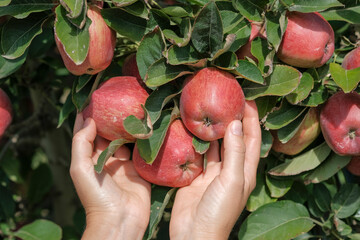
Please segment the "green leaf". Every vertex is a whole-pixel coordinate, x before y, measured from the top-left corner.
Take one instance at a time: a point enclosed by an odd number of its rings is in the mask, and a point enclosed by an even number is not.
[[[72,59],[74,63],[78,65],[83,63],[88,53],[89,45],[89,34],[88,30],[91,23],[91,19],[87,19],[86,23],[83,29],[79,29],[74,26],[67,20],[66,13],[65,9],[60,5],[55,10],[56,15],[55,26],[55,35],[60,41],[63,45],[64,49],[68,56]]]
[[[8,189],[1,185],[0,186],[0,219],[9,219],[13,217],[15,213],[15,208],[16,206],[12,196],[12,192]]]
[[[179,47],[175,45],[172,45],[166,52],[165,57],[167,58],[167,62],[172,65],[191,64],[195,64],[201,60],[202,58],[199,54],[191,45],[192,44],[189,44],[183,47]]]
[[[282,197],[290,190],[293,183],[293,180],[289,179],[277,179],[271,176],[267,175],[266,176],[266,184],[270,191],[271,195],[271,197],[276,198],[280,198]]]
[[[330,63],[330,72],[332,76],[332,77],[338,86],[342,88],[342,90],[346,93],[348,93],[355,89],[358,84],[360,81],[360,67],[351,70],[347,70],[342,67],[342,66],[335,63]]]
[[[360,233],[353,233],[355,234],[350,234],[346,236],[352,240],[360,240]]]
[[[92,91],[96,90],[97,85],[96,81],[92,84],[83,84],[83,79],[87,77],[78,77],[73,83],[71,97],[72,95],[72,101],[77,110],[80,112],[86,107],[90,99]],[[82,85],[84,86],[79,87],[77,87],[81,85]]]
[[[191,17],[193,16],[191,8],[186,8],[186,5],[182,6],[168,6],[162,9],[163,12],[168,15],[174,17],[181,17],[179,18],[186,17]]]
[[[314,225],[306,208],[301,204],[286,200],[268,204],[261,207],[251,214],[244,222],[241,226],[239,233],[239,239],[254,240],[268,239],[285,240],[291,239],[299,235],[312,229]]]
[[[276,176],[290,176],[299,174],[303,172],[311,170],[315,168],[321,164],[327,157],[330,154],[331,150],[325,142],[318,146],[292,159],[287,160],[286,162],[277,166],[273,168],[269,171],[270,174]]]
[[[344,6],[339,1],[335,0],[315,0],[317,1],[309,0],[292,0],[292,2],[288,8],[290,11],[307,12],[319,12],[327,9],[333,7],[340,7]]]
[[[334,224],[336,228],[337,231],[343,236],[345,236],[351,233],[352,231],[352,227],[347,224],[343,221],[336,217],[334,217]]]
[[[266,97],[262,97],[256,98],[256,100],[255,101],[258,109],[259,119],[263,119],[264,117],[268,115],[268,113],[272,112],[272,110],[276,105],[278,98],[279,97],[268,96],[264,96]]]
[[[325,103],[328,98],[328,96],[329,94],[327,88],[323,86],[325,85],[320,84],[316,84],[318,85],[315,85],[309,96],[304,100],[298,103],[298,105],[303,106],[315,107],[323,103]]]
[[[226,4],[230,5],[232,8],[232,6],[231,2],[219,1],[216,2],[216,3],[220,11],[220,13],[223,25],[223,29],[224,33],[228,33],[233,29],[239,24],[243,21],[244,17],[240,14],[234,9],[226,9],[222,10],[221,7],[222,6]],[[219,3],[221,3],[221,6],[219,6]]]
[[[22,174],[22,167],[23,167],[19,159],[10,151],[6,151],[6,152],[1,159],[0,164],[0,169],[5,173],[9,180],[10,180],[18,184],[23,184],[24,180]]]
[[[277,51],[280,45],[283,35],[285,32],[287,24],[287,19],[285,15],[285,11],[283,14],[276,14],[272,12],[267,12],[266,15],[266,33],[268,41],[275,47],[276,51]]]
[[[211,1],[203,7],[196,18],[194,25],[191,39],[194,46],[197,51],[201,53],[205,53],[212,58],[216,52],[222,48],[223,38],[223,28],[220,13],[214,1]]]
[[[179,26],[179,31],[180,31],[182,36],[178,36],[173,30],[168,29],[164,29],[163,32],[164,36],[172,43],[177,46],[180,47],[187,46],[190,41],[191,37],[192,27],[191,22],[189,18],[185,18],[187,19],[182,19],[182,20]]]
[[[234,7],[244,16],[248,19],[254,21],[260,21],[262,20],[261,15],[262,10],[263,10],[260,5],[259,7],[257,4],[259,1],[253,0],[234,0],[233,3]]]
[[[136,2],[138,0],[112,0],[113,3],[118,7],[124,7],[132,4]]]
[[[278,96],[283,96],[288,94],[295,90],[299,84],[301,75],[299,71],[289,66],[281,65],[275,65],[273,72],[270,76],[265,79],[266,83],[265,85],[260,85],[255,83],[251,83],[243,88],[245,95],[247,100],[252,100],[258,97],[271,95]]]
[[[333,176],[350,162],[351,158],[351,156],[341,156],[334,153],[332,153],[328,159],[313,171],[306,176],[304,180],[305,184],[314,183],[319,183],[325,181],[331,177]]]
[[[266,71],[266,59],[268,55],[269,55],[271,51],[269,49],[267,40],[257,37],[251,43],[251,52],[254,57],[258,60],[258,67],[264,74]]]
[[[261,134],[262,132],[261,138],[262,142],[261,143],[261,152],[260,157],[263,158],[267,157],[269,152],[271,149],[273,142],[273,137],[269,131],[262,128],[261,129]]]
[[[263,84],[265,83],[263,77],[262,78],[262,73],[257,66],[250,62],[246,60],[238,60],[238,65],[235,70],[236,70],[234,73],[248,80],[259,84]]]
[[[71,24],[72,24],[77,28],[81,29],[85,26],[86,22],[88,6],[87,8],[87,3],[85,0],[84,3],[81,5],[83,6],[81,11],[79,15],[75,17],[72,17],[69,13],[65,16],[69,17],[67,18]]]
[[[161,32],[159,28],[156,28],[154,31],[145,35],[138,48],[136,55],[136,59],[139,71],[139,73],[142,79],[145,79],[145,76],[148,69],[152,64],[162,58],[162,51],[164,50],[165,46],[164,40],[162,38]]]
[[[87,3],[83,0],[63,0],[59,2],[61,3],[61,4],[68,12],[68,17],[73,18],[79,17],[83,10],[83,6]]]
[[[0,7],[6,6],[10,4],[12,0],[1,0],[0,3]]]
[[[37,14],[31,14],[28,18],[24,19],[18,19],[12,18],[6,23],[2,29],[1,43],[2,51],[2,57],[9,59],[14,59],[18,58],[24,54],[26,50],[30,45],[33,39],[42,32],[42,26],[48,16],[44,14],[41,13]]]
[[[116,8],[107,8],[102,10],[102,15],[104,19],[108,26],[109,26],[117,32],[122,35],[129,38],[134,41],[140,41],[144,35],[154,30],[156,25],[153,19],[147,20],[143,18],[130,14],[122,9]]]
[[[70,93],[67,98],[65,102],[60,111],[59,116],[57,128],[61,127],[61,126],[63,123],[69,116],[72,112],[76,110],[76,108],[72,101],[72,97],[71,93]]]
[[[27,196],[28,201],[32,204],[38,203],[51,189],[53,185],[53,178],[52,173],[50,167],[46,164],[41,164],[40,166],[36,168],[33,172],[30,180],[30,184]]]
[[[289,124],[299,117],[307,109],[304,107],[295,105],[291,105],[285,100],[283,100],[280,109],[271,113],[267,116],[265,126],[270,129],[279,129]]]
[[[352,24],[360,24],[360,6],[356,6],[356,7],[347,8],[343,9],[339,9],[331,10],[325,12],[321,12],[321,15],[328,21],[333,21],[331,20],[340,21],[345,21]]]
[[[192,74],[192,72],[190,68],[186,66],[183,65],[175,66],[167,64],[165,58],[162,58],[150,66],[145,77],[145,82],[147,86],[151,87],[155,87],[160,86],[169,82],[177,78],[187,74]]]
[[[277,135],[280,142],[284,144],[285,143],[286,143],[292,139],[298,131],[301,125],[303,124],[305,116],[309,113],[305,111],[303,111],[301,115],[287,125],[281,128],[277,131]]]
[[[153,185],[152,189],[151,190],[151,199],[150,218],[148,227],[146,230],[145,235],[143,239],[150,240],[156,230],[158,225],[162,218],[165,208],[169,202],[173,194],[176,192],[177,188],[171,188]]]
[[[235,34],[235,39],[230,48],[229,51],[235,52],[242,46],[247,43],[251,32],[251,29],[250,24],[245,21],[242,21],[227,33],[231,34]]]
[[[295,202],[303,204],[310,199],[308,192],[303,183],[297,182],[299,181],[294,181],[294,182],[291,188],[284,197],[286,200],[290,200]]]
[[[84,75],[79,76],[78,79],[75,90],[76,90],[76,93],[80,92],[85,86],[89,83],[93,76],[91,75],[84,74]]]
[[[195,136],[194,135],[192,143],[194,148],[197,153],[201,154],[205,154],[209,148],[210,146],[210,142],[206,141],[200,139]]]
[[[214,66],[224,70],[234,70],[237,62],[237,57],[235,53],[233,52],[225,52],[216,58],[213,62]]]
[[[49,10],[58,5],[58,3],[53,1],[54,0],[12,0],[11,3],[6,6],[2,7],[0,7],[0,17],[3,16],[10,15],[20,19],[25,18],[30,14],[34,12],[40,12],[44,11]]]
[[[42,219],[40,219],[24,226],[14,233],[14,236],[24,240],[38,240],[42,239],[51,240],[60,240],[62,237],[62,231],[61,227],[54,223],[48,220]]]
[[[94,168],[97,173],[101,173],[106,162],[120,147],[126,143],[128,143],[128,141],[124,139],[118,139],[113,141],[109,143],[109,145],[100,155],[97,161],[97,163],[98,164],[94,165]]]
[[[291,93],[285,97],[291,104],[297,104],[307,98],[309,95],[314,86],[314,80],[311,75],[307,72],[303,72],[302,75],[299,86]]]
[[[344,184],[346,185],[341,185],[341,186],[339,190],[334,197],[332,202],[331,205],[331,209],[335,212],[335,216],[342,219],[342,218],[346,218],[354,214],[359,209],[360,205],[360,186],[356,184]]]
[[[275,202],[277,199],[271,197],[269,191],[266,187],[265,180],[265,175],[262,173],[258,173],[256,179],[256,186],[255,188],[252,192],[249,197],[246,205],[246,209],[251,212],[255,211],[257,209],[262,206],[272,202]]]
[[[150,137],[153,133],[153,125],[152,125],[150,117],[145,107],[142,105],[145,114],[144,119],[139,119],[133,115],[127,116],[123,122],[124,129],[135,138],[144,139],[146,139]]]
[[[15,72],[22,66],[26,59],[27,55],[27,50],[22,56],[16,59],[12,60],[6,59],[1,56],[0,57],[0,79],[6,78],[8,76]]]
[[[330,211],[331,197],[329,190],[328,190],[324,184],[320,183],[319,184],[315,184],[313,190],[313,194],[315,202],[319,208],[322,212],[326,212]]]
[[[138,1],[136,0],[136,2],[130,5],[121,8],[124,10],[129,13],[138,17],[144,18],[144,19],[148,20],[149,18],[149,12],[147,8],[146,7],[145,3],[142,1]]]
[[[137,142],[137,147],[139,151],[140,156],[144,159],[146,163],[150,164],[154,163],[153,162],[156,158],[164,141],[167,131],[173,119],[171,114],[171,110],[166,110],[162,112],[161,113],[160,117],[158,120],[153,126],[153,133],[149,138],[145,139],[138,139]]]

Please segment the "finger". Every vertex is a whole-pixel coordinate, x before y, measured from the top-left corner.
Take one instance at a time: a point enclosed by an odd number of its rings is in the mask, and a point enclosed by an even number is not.
[[[73,130],[73,136],[80,130],[82,129],[84,122],[83,115],[82,113],[78,113],[76,116],[76,117]]]
[[[119,160],[125,161],[130,159],[131,153],[128,147],[124,145],[122,146],[114,153],[114,157]]]
[[[261,129],[260,127],[258,113],[256,105],[254,101],[247,101],[245,107],[245,112],[243,120],[244,132],[244,139],[246,147],[246,151],[244,167],[245,178],[249,180],[251,185],[255,186],[256,178],[256,174],[259,161],[260,157],[261,139]]]
[[[244,168],[245,150],[245,146],[243,138],[242,124],[240,120],[233,120],[229,125],[226,130],[224,138],[224,150],[223,169],[221,173],[230,178],[230,180],[242,180],[244,175]]]
[[[218,162],[220,161],[219,154],[219,144],[217,140],[216,141],[212,141],[208,150],[206,153],[207,159],[207,163],[209,164],[211,162]]]

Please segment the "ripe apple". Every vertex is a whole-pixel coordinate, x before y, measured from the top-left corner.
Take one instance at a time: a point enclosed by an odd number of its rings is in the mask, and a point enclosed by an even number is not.
[[[360,157],[358,156],[353,156],[350,161],[346,167],[349,172],[356,176],[360,176]]]
[[[333,151],[340,155],[360,155],[360,96],[357,92],[346,93],[339,91],[328,99],[321,111],[320,116],[320,124],[323,135],[327,143]]]
[[[148,90],[148,89],[145,83],[142,79],[139,73],[139,71],[136,60],[136,55],[137,54],[133,53],[131,54],[125,58],[124,63],[123,61],[122,72],[123,76],[132,76],[136,77],[140,84],[144,89]]]
[[[295,155],[301,152],[307,147],[317,138],[321,131],[320,126],[318,108],[310,108],[309,112],[308,112],[300,125],[298,130],[294,136],[286,143],[281,143],[277,136],[277,131],[272,132],[274,139],[273,145],[272,147],[274,151],[283,153],[289,155]]]
[[[67,54],[64,49],[63,45],[58,38],[55,32],[55,40],[59,51],[64,63],[66,67],[72,74],[77,75],[81,75],[86,74],[93,75],[105,69],[109,66],[111,62],[113,57],[116,40],[116,36],[114,31],[108,27],[101,15],[100,8],[94,5],[88,7],[87,15],[91,20],[92,22],[89,28],[89,48],[87,56],[83,63],[76,65],[73,61]]]
[[[310,13],[288,12],[287,14],[288,24],[277,53],[278,58],[285,63],[297,67],[305,68],[320,67],[328,61],[334,52],[334,31],[328,22],[317,12]]]
[[[1,89],[0,90],[0,139],[10,124],[12,120],[12,107],[11,102],[9,98],[5,92]]]
[[[251,51],[251,48],[252,42],[255,38],[259,37],[265,39],[266,39],[266,32],[264,31],[265,29],[263,24],[258,22],[251,22],[251,33],[248,42],[239,49],[236,53],[238,59],[244,59],[247,57],[251,58],[252,59],[256,62],[259,61],[252,55]]]
[[[193,135],[186,129],[181,120],[177,119],[171,123],[167,132],[162,146],[155,160],[151,165],[146,163],[141,157],[138,150],[137,145],[135,145],[133,153],[133,159],[134,167],[141,177],[148,181],[157,185],[173,187],[182,187],[188,185],[202,172],[203,166],[203,156],[195,151],[192,144]]]
[[[180,111],[181,117],[187,129],[197,137],[205,141],[211,141],[222,138],[224,137],[226,128],[231,121],[236,119],[241,120],[244,114],[245,100],[244,94],[240,85],[232,74],[215,68],[210,67],[202,69],[186,79],[184,85],[180,99]]]
[[[356,48],[347,54],[346,55],[343,61],[342,66],[344,68],[348,70],[349,70],[360,67],[360,47],[358,47]]]
[[[123,76],[119,77],[115,77],[111,78],[105,82],[96,90],[92,93],[89,105],[83,110],[83,115],[85,119],[89,117],[93,118],[96,123],[98,135],[104,138],[112,141],[121,138],[126,139],[129,141],[135,141],[135,138],[125,131],[123,124],[123,122],[127,116],[133,115],[140,119],[144,118],[144,112],[141,105],[144,105],[146,100],[149,95],[140,85],[135,77],[127,76]]]

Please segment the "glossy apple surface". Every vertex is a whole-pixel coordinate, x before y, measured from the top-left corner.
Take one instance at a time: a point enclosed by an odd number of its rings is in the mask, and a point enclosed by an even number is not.
[[[344,68],[348,70],[349,70],[360,67],[360,47],[358,47],[356,48],[347,54],[346,55],[343,61],[342,66]]]

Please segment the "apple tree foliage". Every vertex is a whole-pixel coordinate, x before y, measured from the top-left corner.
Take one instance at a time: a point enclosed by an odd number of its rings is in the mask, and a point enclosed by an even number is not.
[[[360,43],[360,0],[354,0],[179,0],[175,1],[125,0],[88,1],[82,0],[1,0],[0,5],[0,87],[10,95],[14,110],[14,119],[0,143],[0,237],[6,239],[80,239],[84,226],[84,213],[73,189],[69,174],[72,128],[76,112],[84,109],[97,85],[111,77],[120,75],[125,56],[135,52],[140,75],[151,91],[150,96],[143,107],[146,113],[144,120],[129,116],[124,123],[126,130],[137,138],[140,154],[149,164],[155,159],[171,122],[179,116],[178,105],[182,80],[204,66],[213,66],[235,75],[243,88],[247,100],[256,100],[262,131],[261,159],[258,169],[257,184],[229,239],[277,239],[360,239],[360,179],[345,170],[351,157],[337,155],[329,148],[321,134],[314,142],[300,153],[293,156],[278,153],[272,150],[273,137],[269,130],[276,130],[280,141],[287,142],[294,136],[310,108],[319,107],[337,91],[359,91],[360,69],[346,70],[341,67],[343,57]],[[332,58],[321,68],[300,69],[284,64],[275,55],[287,26],[286,11],[318,12],[330,23],[335,33],[335,51]],[[69,73],[64,66],[54,41],[54,30],[60,38],[73,62],[82,63],[86,57],[89,41],[88,29],[91,21],[85,14],[89,4],[103,5],[101,13],[106,22],[117,34],[117,44],[112,64],[104,71],[94,76],[84,75],[77,77]],[[152,192],[151,218],[144,239],[167,239],[171,205],[177,190],[153,185]],[[260,22],[267,35],[267,39],[255,38],[250,51],[257,61],[251,59],[239,60],[235,52],[248,41],[251,29],[250,21]],[[96,170],[100,172],[106,160],[122,144],[133,144],[120,139],[112,142],[100,157]],[[193,144],[198,153],[205,153],[210,144],[194,137]]]

